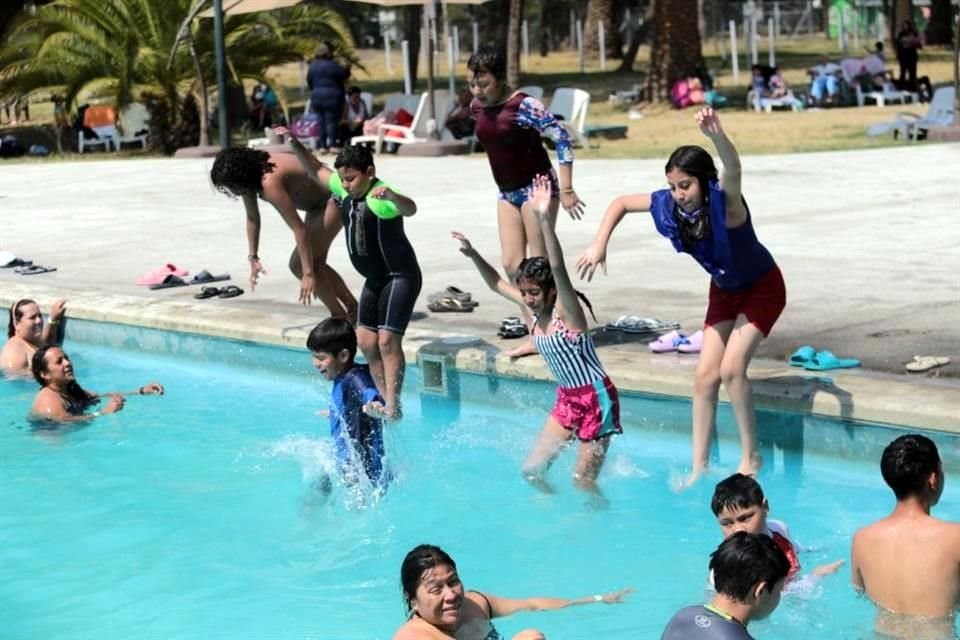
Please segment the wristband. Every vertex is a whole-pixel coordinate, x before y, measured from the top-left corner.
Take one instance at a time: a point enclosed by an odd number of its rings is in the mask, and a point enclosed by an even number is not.
[[[573,193],[574,191],[575,190],[571,187],[569,188],[562,188],[558,191],[561,193]]]
[[[258,255],[256,254],[252,254],[248,255],[248,261],[251,262],[259,261],[260,259]]]

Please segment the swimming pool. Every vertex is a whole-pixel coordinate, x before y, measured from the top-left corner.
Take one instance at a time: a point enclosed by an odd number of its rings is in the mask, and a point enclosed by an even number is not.
[[[328,464],[327,423],[314,412],[325,407],[329,386],[312,373],[307,353],[165,332],[70,320],[67,346],[83,386],[96,391],[133,388],[151,379],[166,385],[167,397],[130,397],[125,410],[63,435],[32,432],[24,417],[37,387],[33,383],[0,379],[0,477],[4,507],[0,513],[1,612],[5,638],[389,638],[405,616],[398,587],[400,562],[407,551],[421,541],[441,545],[455,558],[466,586],[505,596],[582,596],[628,586],[638,589],[623,606],[596,605],[503,619],[497,625],[505,636],[534,625],[551,638],[657,638],[674,610],[704,598],[707,555],[720,540],[708,503],[714,479],[680,495],[670,491],[671,477],[689,463],[688,404],[674,399],[628,396],[624,403],[625,435],[616,439],[600,481],[610,504],[606,510],[591,509],[569,482],[573,456],[563,456],[550,474],[558,493],[547,497],[525,486],[517,470],[554,397],[552,385],[449,372],[452,398],[420,393],[419,371],[412,367],[405,388],[405,422],[387,432],[387,445],[399,479],[377,505],[340,489],[327,502],[311,500],[310,481]],[[897,433],[882,427],[763,412],[760,419],[768,468],[761,478],[775,518],[787,521],[797,542],[811,549],[799,556],[805,568],[848,555],[851,532],[888,511],[893,499],[878,473],[879,450]],[[852,594],[847,570],[788,596],[770,620],[750,625],[757,638],[850,640],[866,636],[872,624],[872,606]],[[957,491],[949,476],[957,470],[957,438],[936,434],[949,478],[937,514],[954,520],[960,517]],[[721,440],[719,468],[729,472],[736,463],[736,442]],[[733,420],[727,408],[720,411],[721,434],[733,434]]]

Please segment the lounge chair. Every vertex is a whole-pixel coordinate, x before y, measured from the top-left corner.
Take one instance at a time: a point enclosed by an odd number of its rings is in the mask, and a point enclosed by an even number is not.
[[[953,86],[938,88],[934,93],[926,115],[921,117],[909,112],[899,112],[894,120],[871,125],[867,130],[867,134],[871,136],[878,136],[893,132],[894,136],[913,141],[920,139],[921,131],[925,135],[926,131],[932,128],[946,127],[953,125],[955,91]]]
[[[82,154],[86,147],[103,146],[109,152],[111,145],[119,147],[116,141],[119,135],[116,125],[117,118],[115,108],[110,105],[90,105],[84,113],[83,126],[78,133],[78,152]],[[85,138],[84,129],[90,129],[96,134],[96,138]]]
[[[584,90],[573,88],[556,88],[549,104],[549,111],[555,115],[567,131],[574,146],[583,146],[586,141],[585,123],[590,101],[590,94]]]
[[[384,108],[384,111],[395,113],[402,109],[414,115],[422,99],[422,95],[413,94],[409,95],[401,93],[388,94]],[[378,134],[353,136],[350,141],[351,145],[371,143],[378,143],[379,138]],[[371,118],[375,116],[371,110]]]
[[[116,151],[119,151],[124,143],[138,143],[146,150],[149,133],[149,112],[143,104],[133,103],[121,110],[119,121],[119,135],[114,140],[116,147]]]
[[[447,90],[433,90],[435,117],[432,124],[429,115],[429,92],[424,92],[420,96],[413,120],[409,126],[405,126],[394,124],[379,124],[376,139],[376,150],[382,153],[385,149],[386,143],[399,144],[413,144],[427,142],[434,130],[438,137],[445,127],[446,117],[454,107],[455,97]]]

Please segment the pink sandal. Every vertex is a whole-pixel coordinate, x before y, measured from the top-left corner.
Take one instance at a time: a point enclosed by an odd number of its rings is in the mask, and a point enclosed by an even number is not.
[[[701,351],[703,340],[703,331],[700,330],[682,340],[677,347],[677,351],[681,353],[693,354]]]
[[[678,350],[678,346],[687,338],[676,330],[674,330],[662,335],[656,340],[648,343],[649,349],[655,353],[664,353]]]

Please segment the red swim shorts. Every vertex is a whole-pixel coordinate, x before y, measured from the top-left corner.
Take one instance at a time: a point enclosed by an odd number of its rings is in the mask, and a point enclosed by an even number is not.
[[[615,433],[623,433],[619,420],[619,406],[618,391],[608,376],[590,385],[572,388],[558,387],[556,402],[551,412],[552,417],[563,427],[573,432],[579,440],[586,442],[598,440]]]
[[[741,313],[767,337],[786,305],[786,295],[785,284],[779,267],[774,265],[762,278],[749,289],[738,291],[723,291],[711,281],[709,293],[709,302],[704,325],[711,326],[727,321],[735,321]]]

